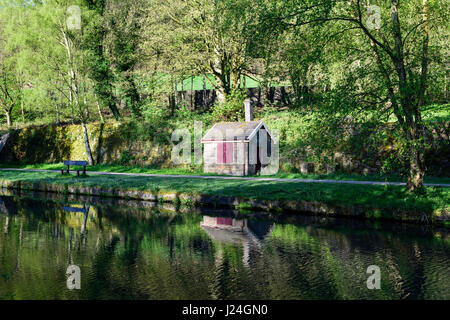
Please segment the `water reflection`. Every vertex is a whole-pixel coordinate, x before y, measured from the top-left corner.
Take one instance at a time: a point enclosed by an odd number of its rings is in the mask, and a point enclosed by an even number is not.
[[[90,206],[88,205],[83,205],[83,207],[77,207],[65,206],[63,209],[68,212],[73,212],[77,213],[78,212],[83,214],[83,217],[81,229],[81,234],[85,234],[87,232],[86,227],[88,217],[89,213]]]
[[[263,240],[269,236],[272,230],[273,223],[269,223],[261,221],[254,222],[249,224],[248,219],[237,219],[230,217],[221,217],[203,216],[203,221],[199,224],[203,229],[214,242],[224,244],[230,244],[243,247],[243,253],[242,262],[245,267],[250,267],[250,255],[252,249],[259,251],[263,248]],[[216,254],[216,264],[220,264],[223,260],[223,252],[222,250]],[[260,232],[264,229],[263,233]]]
[[[232,211],[197,210],[145,202],[30,193],[21,195],[9,194],[0,198],[0,299],[297,299],[450,299],[449,271],[450,243],[448,231],[434,228],[426,230],[409,225],[389,224],[375,224],[362,221],[328,219],[296,216],[274,219],[261,218],[256,215],[242,216]],[[82,275],[82,289],[78,291],[67,291],[65,273],[68,264],[80,265]],[[365,284],[367,279],[366,267],[373,264],[378,265],[382,272],[382,290],[368,290]]]

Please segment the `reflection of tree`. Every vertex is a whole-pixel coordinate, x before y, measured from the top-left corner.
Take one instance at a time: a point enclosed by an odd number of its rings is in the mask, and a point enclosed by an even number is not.
[[[88,281],[82,283],[83,285],[82,295],[84,299],[111,299],[112,297],[108,294],[113,291],[115,284],[113,274],[113,265],[116,246],[118,246],[119,238],[110,234],[104,241],[103,245],[96,252],[92,262],[91,272],[89,275]]]
[[[8,210],[4,202],[2,197],[0,195],[0,213],[7,214],[8,214]]]
[[[442,271],[446,269],[442,261],[449,261],[450,249],[445,240],[426,236],[417,237],[406,233],[348,227],[316,227],[277,223],[268,237],[258,237],[261,246],[252,245],[247,252],[243,242],[227,243],[214,240],[200,226],[201,217],[194,214],[175,214],[136,208],[124,208],[116,206],[91,206],[88,216],[65,212],[58,203],[19,200],[7,197],[5,201],[9,214],[0,213],[0,275],[5,270],[10,276],[8,283],[0,283],[0,292],[14,292],[18,299],[35,298],[60,299],[194,299],[350,299],[449,298],[450,285]],[[65,272],[68,264],[78,264],[82,271],[82,291],[70,293],[65,286]],[[378,265],[382,272],[382,290],[368,290],[365,283],[367,279],[366,267],[373,264]],[[268,228],[253,226],[265,233]],[[82,229],[90,232],[82,235]],[[3,232],[7,224],[8,233]]]
[[[5,221],[4,227],[3,228],[3,232],[6,234],[10,233],[9,232],[9,216],[6,216]]]
[[[83,218],[81,229],[81,234],[83,234],[88,231],[87,230],[86,228],[89,212],[90,207],[89,205],[84,207]]]
[[[117,258],[117,267],[121,276],[121,282],[120,299],[134,299],[145,296],[144,294],[136,284],[136,280],[138,279],[138,269],[136,268],[141,249],[140,246],[143,235],[136,234],[127,234],[121,242],[121,246]]]
[[[225,299],[229,297],[231,293],[230,282],[231,276],[229,271],[230,267],[230,259],[225,256],[224,249],[225,251],[224,245],[219,243],[215,248],[215,267],[213,270],[213,279],[210,287],[211,293],[211,297],[214,299]]]
[[[316,294],[323,297],[323,293],[320,284],[326,283],[327,291],[332,298],[345,299],[358,299],[362,298],[377,299],[398,299],[407,297],[416,299],[431,291],[427,288],[431,283],[426,283],[429,279],[426,273],[426,267],[430,263],[424,263],[423,258],[424,252],[430,248],[423,238],[421,247],[409,237],[390,233],[375,232],[361,233],[341,230],[337,232],[329,229],[295,227],[291,225],[278,225],[273,234],[272,247],[281,253],[282,264],[290,268],[283,271],[289,275],[283,287],[288,288],[288,293],[298,289],[308,293],[309,298],[314,298]],[[382,272],[382,290],[367,290],[365,283],[367,276],[365,272],[367,267],[373,264],[378,265]],[[435,247],[432,252],[428,252],[431,259],[435,259],[441,255],[448,256],[448,252],[439,250]],[[312,256],[308,259],[300,259],[296,264],[292,257],[300,257],[306,252],[311,252]],[[295,270],[290,267],[298,265],[304,278],[300,282]],[[441,285],[448,289],[449,283],[444,281]],[[290,249],[287,255],[282,254],[286,247]],[[307,283],[314,283],[315,287],[308,287]],[[271,255],[272,259],[276,261],[277,255]],[[307,268],[302,268],[303,263],[307,263]],[[434,287],[439,282],[433,282]],[[296,235],[299,231],[303,233]]]

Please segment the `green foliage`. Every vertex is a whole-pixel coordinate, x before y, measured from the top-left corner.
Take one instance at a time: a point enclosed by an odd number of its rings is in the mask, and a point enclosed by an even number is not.
[[[244,118],[244,111],[243,104],[246,96],[242,90],[234,90],[227,96],[225,101],[216,103],[213,108],[212,117],[215,121],[242,121]]]
[[[282,168],[283,172],[288,173],[298,173],[298,169],[294,167],[295,166],[291,163],[284,163],[286,164],[282,164]]]
[[[274,108],[266,108],[263,113],[257,113],[272,131],[277,130],[280,136],[280,169],[282,173],[298,174],[302,162],[315,162],[315,174],[326,173],[326,164],[337,165],[344,161],[335,154],[343,154],[360,162],[359,170],[362,171],[362,167],[374,168],[364,174],[372,176],[382,167],[385,174],[405,174],[407,169],[404,165],[406,156],[404,142],[393,124],[386,125],[375,123],[349,123],[350,132],[338,122],[325,121],[314,112],[290,111],[278,111]],[[222,121],[211,113],[192,112],[187,106],[180,105],[176,110],[174,116],[155,117],[145,122],[135,121],[105,124],[87,124],[94,157],[105,164],[119,163],[121,151],[129,151],[135,158],[134,163],[138,165],[152,165],[154,169],[170,166],[171,134],[176,128],[186,128],[193,134],[194,121],[203,121],[203,134],[217,121]],[[85,159],[85,151],[80,126],[51,126],[26,128],[20,131],[12,131],[13,144],[7,146],[13,161],[24,161],[28,163],[57,162],[67,159]],[[431,175],[442,175],[446,173],[439,170],[439,165],[448,153],[445,141],[427,141],[426,161]],[[433,130],[445,130],[441,126],[434,124]],[[203,171],[196,168],[195,173]],[[354,174],[358,171],[348,170]]]
[[[251,74],[251,68],[246,68],[254,61],[246,52],[246,45],[249,39],[244,32],[252,8],[251,2],[246,0],[230,1],[226,0],[210,1],[153,0],[148,2],[144,17],[140,22],[142,26],[141,34],[142,38],[141,49],[150,59],[146,60],[150,69],[183,77],[187,75],[203,75],[209,79],[208,75],[213,75],[215,82],[209,81],[209,85],[215,87],[221,95],[226,96],[241,86],[241,75]]]
[[[135,160],[134,156],[127,150],[121,152],[119,163],[122,165],[128,165],[131,161]]]
[[[162,105],[156,101],[157,102],[149,102],[145,105],[143,106],[142,110],[142,114],[144,117],[146,121],[150,123],[156,127],[161,127],[167,119],[169,115],[170,111],[167,106],[163,105]]]
[[[87,167],[87,171],[110,172],[139,173],[169,175],[199,175],[212,176],[215,174],[204,173],[201,165],[194,165],[165,168],[159,166],[145,165],[140,164],[123,166],[116,164],[98,164]],[[337,172],[332,174],[305,174],[299,173],[297,169],[288,163],[287,166],[292,168],[293,173],[287,173],[284,169],[276,174],[268,177],[291,179],[302,179],[325,180],[330,180],[365,181],[396,182],[406,182],[405,176],[393,174],[364,175],[350,174]],[[0,164],[0,168],[44,169],[45,170],[60,170],[63,165],[62,163],[49,163],[33,164],[10,163],[6,164]],[[450,177],[425,176],[425,183],[450,184]],[[142,160],[145,164],[149,159],[145,157],[136,160]]]
[[[411,2],[398,7],[399,23],[391,15],[391,6],[379,0],[372,3],[380,8],[381,30],[371,29],[368,24],[370,14],[362,2],[309,1],[262,0],[257,2],[245,0],[192,1],[170,0],[121,0],[99,1],[76,0],[72,3],[81,7],[82,30],[71,30],[65,23],[68,17],[67,2],[51,0],[29,7],[1,8],[0,13],[0,79],[0,103],[3,109],[0,119],[4,124],[7,117],[18,126],[102,121],[113,124],[120,114],[124,119],[117,132],[108,134],[105,161],[118,163],[125,141],[140,145],[136,148],[141,151],[149,138],[159,146],[170,143],[168,138],[174,128],[185,127],[192,129],[193,121],[203,121],[204,131],[217,121],[237,121],[243,119],[244,84],[251,78],[262,79],[261,96],[270,96],[272,85],[290,85],[283,99],[284,113],[267,104],[256,111],[256,118],[264,119],[270,128],[279,130],[282,166],[288,171],[296,171],[302,161],[315,162],[323,172],[325,164],[337,165],[336,153],[344,153],[371,168],[379,162],[385,172],[405,173],[414,158],[425,158],[426,163],[439,163],[441,157],[421,130],[422,124],[444,127],[448,119],[448,79],[446,64],[448,53],[447,2],[440,0],[429,3]],[[30,162],[38,160],[37,149],[54,149],[52,160],[69,153],[84,157],[84,153],[71,134],[68,142],[58,146],[52,138],[42,142],[21,140],[14,154]],[[190,86],[200,89],[216,89],[218,98],[212,110],[198,108],[182,100]],[[156,157],[137,151],[135,162],[156,165],[152,160]],[[97,131],[92,136],[94,146],[101,140]],[[394,43],[402,43],[402,48],[395,48]],[[167,157],[167,145],[161,157]]]
[[[450,120],[450,104],[432,104],[423,108],[423,116],[424,120],[428,123],[437,122],[448,123]]]
[[[420,188],[425,170],[424,157],[424,131],[422,127],[422,107],[430,102],[449,99],[446,93],[447,76],[435,69],[438,65],[445,70],[444,57],[448,55],[447,48],[439,34],[449,34],[447,18],[443,12],[448,10],[448,2],[443,1],[425,2],[413,2],[401,6],[396,2],[387,3],[380,1],[372,2],[378,14],[376,25],[372,25],[373,12],[358,1],[352,2],[323,1],[319,4],[309,1],[263,0],[257,4],[259,15],[252,26],[259,34],[255,41],[264,41],[258,52],[266,58],[273,67],[266,70],[271,74],[280,74],[284,69],[290,78],[295,92],[295,104],[299,108],[309,107],[319,111],[318,116],[325,120],[315,127],[340,140],[346,136],[341,134],[348,126],[372,125],[376,123],[386,123],[392,114],[399,121],[396,129],[404,142],[401,149],[403,165],[409,167],[409,186],[411,190]],[[439,90],[430,87],[432,77],[440,78]],[[269,43],[273,38],[277,39],[273,45]],[[267,37],[268,33],[273,33],[274,37]]]

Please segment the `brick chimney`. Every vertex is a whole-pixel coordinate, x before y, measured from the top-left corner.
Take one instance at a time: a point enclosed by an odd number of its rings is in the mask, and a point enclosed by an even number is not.
[[[244,101],[245,109],[245,121],[248,122],[252,121],[254,120],[253,115],[253,107],[251,102],[252,101],[248,99]]]

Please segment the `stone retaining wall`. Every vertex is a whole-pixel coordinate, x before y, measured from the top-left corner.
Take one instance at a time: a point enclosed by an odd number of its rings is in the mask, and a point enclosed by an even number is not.
[[[168,191],[146,191],[126,189],[117,189],[94,187],[62,185],[47,183],[34,183],[22,181],[18,181],[0,180],[0,188],[52,193],[85,195],[149,201],[165,203],[173,203],[176,205],[185,205],[199,207],[204,206],[218,208],[247,209],[270,212],[274,214],[280,214],[284,212],[298,213],[321,216],[336,217],[347,217],[369,219],[375,219],[392,220],[405,222],[442,225],[450,220],[450,216],[448,212],[435,212],[431,214],[427,214],[422,212],[393,209],[368,208],[361,206],[349,206],[333,205],[317,202],[310,202],[301,200],[293,201],[281,201],[252,199],[236,197],[227,197],[215,195],[206,195]]]

